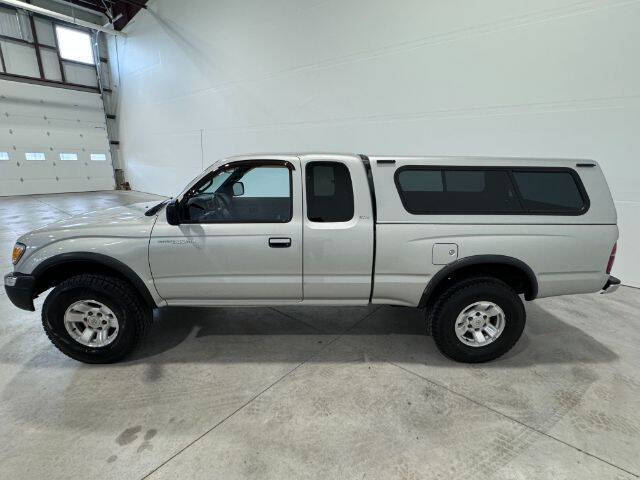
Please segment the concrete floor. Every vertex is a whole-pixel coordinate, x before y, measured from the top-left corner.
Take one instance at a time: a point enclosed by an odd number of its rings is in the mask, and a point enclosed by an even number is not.
[[[476,366],[456,364],[441,357],[431,339],[423,334],[422,314],[411,309],[386,307],[354,308],[259,308],[175,309],[161,311],[143,349],[127,362],[109,366],[88,366],[66,358],[51,345],[42,331],[38,314],[17,310],[0,292],[0,478],[94,479],[235,478],[277,479],[300,478],[391,479],[628,479],[640,475],[640,290],[624,287],[613,295],[586,295],[540,300],[527,304],[528,323],[523,337],[513,351],[494,363]],[[152,196],[130,192],[89,193],[0,198],[2,271],[10,271],[9,251],[18,234],[74,213],[144,200]]]

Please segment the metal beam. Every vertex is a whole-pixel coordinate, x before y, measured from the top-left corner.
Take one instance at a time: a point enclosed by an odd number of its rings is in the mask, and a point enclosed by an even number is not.
[[[126,34],[111,28],[102,26],[50,10],[37,6],[29,4],[19,0],[0,0],[1,3],[49,17],[80,26],[113,35],[126,37]]]
[[[50,0],[56,3],[75,9],[87,12],[97,16],[104,15],[104,12],[94,6],[94,8],[90,8],[90,2],[81,2],[88,6],[83,6],[76,3],[64,0]]]
[[[72,83],[65,82],[54,80],[42,79],[20,75],[0,72],[0,80],[16,81],[16,82],[40,85],[56,87],[65,89],[76,90],[100,94],[99,88]]]

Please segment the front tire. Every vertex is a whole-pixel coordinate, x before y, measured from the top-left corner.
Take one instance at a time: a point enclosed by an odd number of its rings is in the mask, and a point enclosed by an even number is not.
[[[69,357],[82,362],[94,364],[111,363],[118,361],[135,349],[151,321],[151,313],[128,282],[115,277],[93,274],[82,274],[68,279],[57,285],[47,297],[42,308],[42,321],[45,332],[56,348]]]
[[[439,350],[446,356],[457,361],[467,363],[477,363],[491,361],[503,355],[513,347],[522,334],[526,320],[526,314],[523,303],[517,293],[505,283],[492,277],[468,279],[455,284],[445,291],[435,303],[431,318],[431,328],[433,337]]]

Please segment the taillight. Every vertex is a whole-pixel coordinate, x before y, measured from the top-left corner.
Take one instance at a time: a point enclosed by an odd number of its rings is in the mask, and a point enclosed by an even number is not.
[[[617,242],[613,247],[611,251],[606,270],[606,274],[610,274],[614,263],[617,250]]]

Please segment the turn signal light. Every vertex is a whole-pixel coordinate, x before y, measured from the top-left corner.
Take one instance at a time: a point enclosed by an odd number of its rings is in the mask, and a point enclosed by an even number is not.
[[[613,247],[611,252],[610,255],[607,266],[606,271],[607,274],[610,274],[614,263],[617,250],[617,242]]]
[[[16,243],[13,248],[12,257],[12,261],[13,265],[16,265],[24,253],[26,249],[25,245],[20,243]]]

